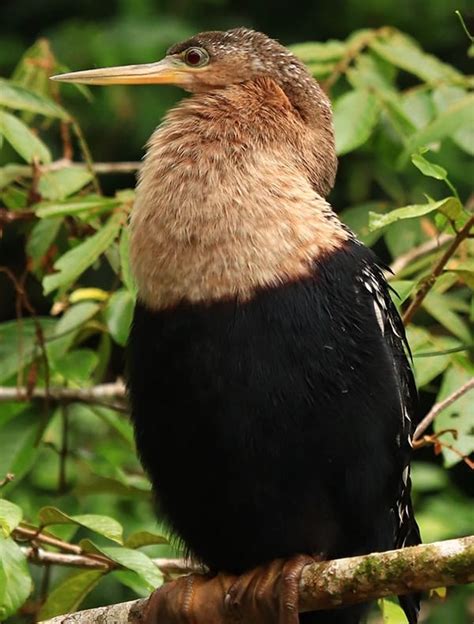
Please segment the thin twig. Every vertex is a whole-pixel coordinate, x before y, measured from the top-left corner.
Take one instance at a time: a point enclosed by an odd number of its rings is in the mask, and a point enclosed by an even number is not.
[[[123,412],[127,411],[126,394],[126,389],[124,383],[120,380],[113,383],[101,384],[94,386],[82,388],[51,387],[47,390],[42,387],[34,387],[28,395],[26,388],[6,387],[0,387],[0,403],[12,401],[19,402],[29,401],[33,399],[44,399],[48,398],[52,401],[89,403],[102,405]]]
[[[96,162],[91,164],[93,171],[97,174],[130,174],[134,173],[141,167],[142,163],[138,161],[125,161],[121,162]],[[70,168],[84,170],[89,170],[91,166],[86,163],[74,161],[66,158],[62,158],[48,164],[43,164],[38,166],[38,171],[42,174],[55,172]],[[17,173],[18,177],[32,177],[33,171],[31,165],[14,165],[10,167]]]
[[[443,233],[438,238],[431,239],[401,255],[390,265],[391,272],[396,275],[402,271],[409,264],[420,257],[439,249],[454,239],[451,235]]]
[[[0,481],[0,489],[9,483],[14,480],[15,476],[13,473],[7,473],[4,478]]]
[[[121,567],[114,560],[100,560],[96,557],[91,556],[87,553],[78,554],[60,553],[54,552],[40,548],[25,546],[21,548],[25,555],[31,562],[44,565],[58,565],[68,567],[76,567],[80,568],[109,570]],[[173,559],[161,558],[151,559],[164,575],[178,575],[187,574],[191,572],[206,572],[202,566],[196,565],[185,559],[177,558]]]
[[[19,542],[36,542],[49,545],[71,554],[82,555],[82,550],[80,546],[70,543],[43,532],[38,528],[32,528],[20,525],[14,529],[13,534],[14,539]]]
[[[422,283],[413,300],[408,307],[403,316],[404,325],[408,325],[416,312],[420,307],[426,296],[433,286],[439,276],[450,259],[463,241],[468,238],[474,225],[474,216],[471,216],[463,227],[459,231],[453,239],[444,253],[434,266],[428,278]]]
[[[435,404],[417,426],[413,436],[413,443],[416,443],[438,415],[445,409],[462,396],[474,388],[474,378],[472,378],[443,400]]]
[[[50,551],[35,547],[25,546],[21,548],[26,557],[33,563],[44,565],[58,565],[70,567],[77,567],[85,569],[99,569],[108,570],[111,568],[106,563],[93,558],[87,555],[60,553]]]

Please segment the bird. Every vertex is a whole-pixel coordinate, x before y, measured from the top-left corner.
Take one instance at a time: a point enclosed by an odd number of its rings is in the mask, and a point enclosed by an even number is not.
[[[379,259],[342,223],[327,198],[334,185],[337,166],[331,104],[322,88],[296,56],[274,39],[248,28],[203,32],[172,46],[161,62],[81,71],[57,76],[59,80],[89,84],[173,84],[191,93],[169,112],[151,136],[139,177],[130,225],[130,258],[138,293],[128,348],[128,385],[138,453],[151,480],[159,512],[189,554],[214,572],[240,575],[276,559],[289,560],[299,554],[331,559],[419,544],[420,538],[411,500],[411,438],[417,423],[417,396],[405,333]],[[303,624],[358,624],[367,613],[367,604],[299,615]],[[418,594],[399,597],[408,622],[416,624],[419,610]]]

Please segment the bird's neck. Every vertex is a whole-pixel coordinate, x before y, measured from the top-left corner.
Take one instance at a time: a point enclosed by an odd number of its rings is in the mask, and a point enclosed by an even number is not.
[[[153,135],[141,174],[131,224],[131,259],[142,302],[155,309],[173,306],[183,300],[208,302],[225,298],[250,299],[256,290],[310,275],[315,261],[323,254],[330,253],[344,244],[349,236],[327,203],[313,188],[304,166],[307,136],[303,122],[295,113],[283,91],[265,80],[262,84],[249,84],[206,95],[197,95],[185,101],[170,113],[164,123]]]

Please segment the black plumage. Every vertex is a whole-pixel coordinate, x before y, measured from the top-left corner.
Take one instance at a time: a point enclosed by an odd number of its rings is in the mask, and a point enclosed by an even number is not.
[[[372,253],[357,241],[350,241],[344,248],[315,262],[312,277],[256,293],[252,300],[242,304],[231,300],[208,304],[182,304],[172,309],[155,312],[137,304],[130,343],[130,389],[139,453],[154,485],[163,514],[191,552],[214,569],[240,572],[275,557],[286,557],[298,552],[319,553],[328,558],[368,553],[418,543],[419,535],[409,502],[409,483],[401,478],[410,458],[409,436],[415,394],[411,372],[404,351],[404,332],[381,271]],[[359,606],[342,613],[318,613],[313,622],[358,622]],[[416,622],[417,597],[405,597],[402,602],[410,622]]]

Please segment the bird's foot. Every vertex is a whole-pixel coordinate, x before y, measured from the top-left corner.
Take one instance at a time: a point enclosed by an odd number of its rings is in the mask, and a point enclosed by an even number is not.
[[[298,624],[298,589],[302,568],[315,560],[307,555],[300,555],[286,560],[278,559],[249,571],[239,576],[221,573],[211,578],[205,575],[193,574],[183,577],[165,585],[152,594],[145,609],[144,624]]]

